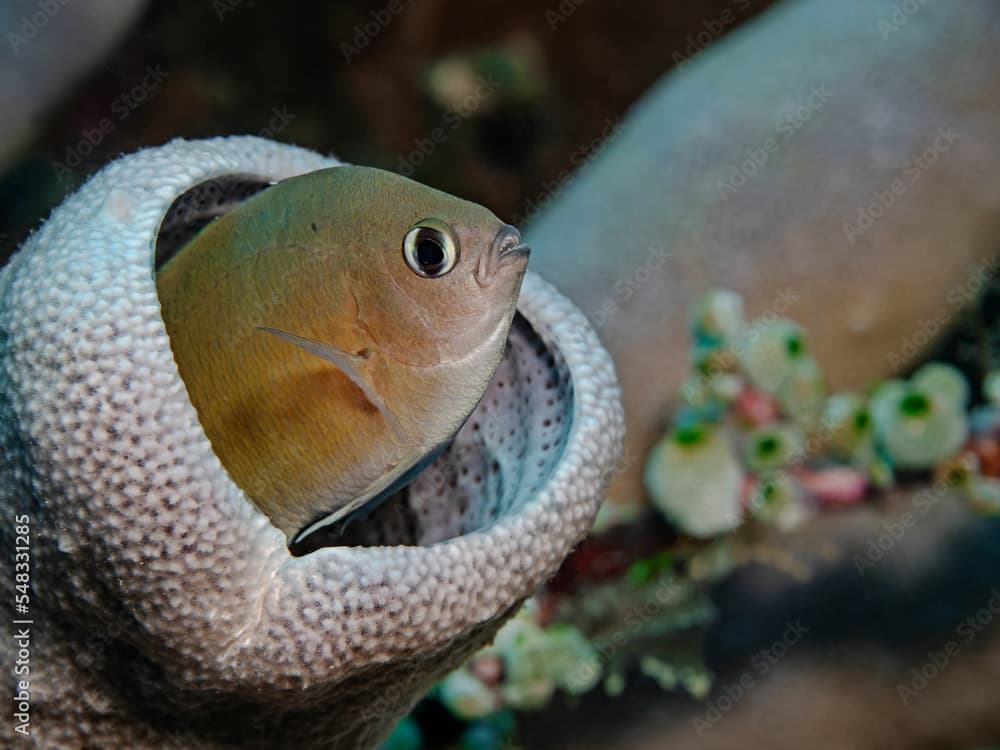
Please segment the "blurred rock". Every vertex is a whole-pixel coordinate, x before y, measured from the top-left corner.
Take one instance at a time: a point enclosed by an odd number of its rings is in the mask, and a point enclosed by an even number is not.
[[[91,0],[87,2],[73,2],[65,0],[10,0],[0,5],[0,34],[3,38],[0,55],[0,109],[5,115],[0,121],[0,171],[8,164],[18,149],[43,127],[43,116],[52,105],[105,57],[146,5],[146,0]]]
[[[782,5],[713,46],[658,84],[566,188],[550,199],[525,235],[534,249],[532,266],[555,282],[592,316],[619,365],[629,423],[625,468],[612,490],[614,500],[632,503],[640,498],[642,457],[665,427],[670,405],[686,368],[687,310],[708,288],[722,286],[744,294],[750,315],[786,314],[804,324],[833,388],[850,388],[914,364],[936,336],[952,324],[994,274],[994,257],[1000,246],[1000,69],[1000,6],[990,0],[953,4],[896,3],[891,0],[797,0]]]

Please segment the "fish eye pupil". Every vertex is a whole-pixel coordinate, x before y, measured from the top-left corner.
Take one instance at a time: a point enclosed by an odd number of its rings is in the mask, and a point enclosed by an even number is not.
[[[421,267],[428,271],[434,271],[442,266],[445,260],[445,252],[440,242],[433,238],[425,237],[418,242],[416,255],[417,260]]]
[[[403,240],[403,255],[406,263],[412,271],[422,277],[436,279],[444,276],[452,270],[458,261],[459,251],[457,240],[452,235],[448,228],[440,229],[432,224],[444,223],[435,220],[427,219],[407,232]]]

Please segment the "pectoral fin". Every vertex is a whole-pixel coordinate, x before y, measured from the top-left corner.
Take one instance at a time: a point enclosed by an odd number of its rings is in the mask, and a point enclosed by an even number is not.
[[[258,325],[259,330],[275,335],[321,358],[337,367],[355,384],[359,387],[367,399],[376,407],[396,436],[402,440],[404,434],[395,416],[363,371],[361,365],[368,358],[368,354],[357,354],[345,351],[331,344],[275,328]]]

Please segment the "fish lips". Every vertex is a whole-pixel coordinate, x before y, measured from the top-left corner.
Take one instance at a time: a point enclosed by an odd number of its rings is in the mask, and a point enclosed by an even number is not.
[[[502,267],[517,265],[522,273],[526,267],[531,248],[522,242],[520,234],[517,229],[510,225],[504,225],[498,232],[489,250],[480,256],[476,275],[477,279],[482,286],[486,286],[495,279]]]
[[[527,244],[521,243],[509,246],[504,248],[498,253],[497,268],[519,262],[522,258],[525,265],[530,255],[531,249]]]

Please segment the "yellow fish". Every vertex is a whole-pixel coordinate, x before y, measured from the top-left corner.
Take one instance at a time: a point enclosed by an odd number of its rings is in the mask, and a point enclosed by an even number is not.
[[[529,253],[517,231],[484,208],[380,169],[344,166],[304,174],[269,187],[209,224],[162,266],[157,275],[159,297],[176,364],[214,450],[237,484],[294,545],[313,533],[389,496],[453,437],[481,399],[502,357]]]

